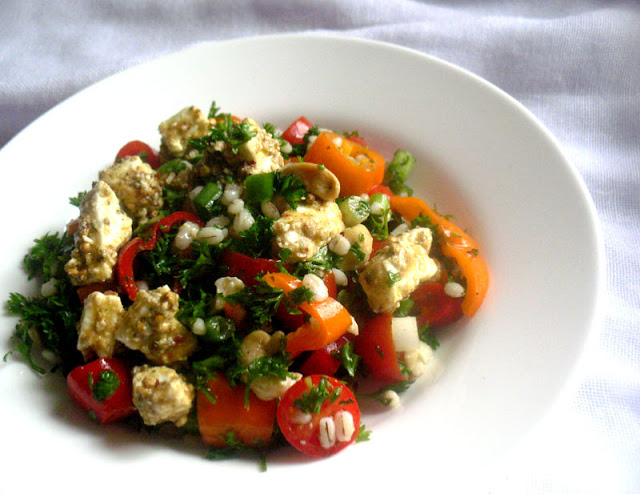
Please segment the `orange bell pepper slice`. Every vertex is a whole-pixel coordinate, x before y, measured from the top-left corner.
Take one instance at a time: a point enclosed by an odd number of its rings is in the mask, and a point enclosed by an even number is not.
[[[198,424],[200,434],[205,444],[216,447],[227,447],[225,436],[232,432],[238,440],[250,447],[259,447],[270,443],[273,435],[275,419],[277,400],[262,401],[250,392],[248,404],[246,400],[245,387],[242,383],[232,387],[223,375],[218,373],[207,382],[208,389],[215,398],[215,402],[210,401],[207,395],[201,391],[197,392],[196,401]]]
[[[371,188],[383,182],[385,167],[385,159],[378,153],[372,149],[350,139],[329,131],[324,131],[319,134],[307,151],[303,161],[323,165],[336,175],[340,183],[340,196],[361,195],[369,192]],[[340,145],[335,144],[340,139]]]
[[[296,330],[287,334],[286,350],[294,357],[305,351],[318,350],[335,341],[345,334],[351,325],[352,321],[351,316],[348,311],[342,304],[332,297],[328,297],[321,301],[315,302],[302,302],[298,305],[299,309],[309,315],[311,319]],[[268,273],[263,276],[263,280],[272,287],[281,289],[287,294],[297,288],[302,286],[302,281],[288,273]]]
[[[486,263],[478,252],[478,245],[471,237],[455,224],[435,212],[420,199],[415,197],[405,197],[393,196],[390,200],[392,210],[400,214],[406,221],[411,221],[421,215],[429,218],[431,222],[437,226],[439,233],[439,243],[444,255],[455,260],[460,268],[467,285],[466,292],[462,305],[463,314],[470,318],[474,315],[483,302],[489,287],[489,271]]]

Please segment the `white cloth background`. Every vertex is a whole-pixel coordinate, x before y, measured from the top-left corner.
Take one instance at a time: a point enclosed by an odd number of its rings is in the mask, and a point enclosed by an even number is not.
[[[351,1],[139,0],[64,1],[4,0],[0,4],[0,147],[46,110],[86,86],[122,69],[199,42],[273,33],[318,31],[392,42],[436,56],[475,72],[512,95],[530,109],[558,138],[568,158],[577,166],[596,204],[605,235],[608,298],[605,319],[587,354],[575,391],[550,416],[535,439],[526,444],[494,482],[491,493],[640,493],[640,222],[640,3],[628,1],[467,1],[355,0]],[[286,70],[286,53],[280,61]]]

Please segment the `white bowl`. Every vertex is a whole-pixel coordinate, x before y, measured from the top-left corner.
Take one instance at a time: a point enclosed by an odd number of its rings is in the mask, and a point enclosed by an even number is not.
[[[60,229],[76,212],[66,199],[87,188],[123,143],[135,138],[159,145],[158,123],[191,103],[206,110],[214,98],[223,110],[284,127],[301,114],[320,126],[347,131],[356,130],[388,157],[399,147],[413,152],[419,164],[410,181],[417,195],[449,214],[475,237],[491,270],[491,288],[485,303],[474,318],[457,324],[443,339],[438,354],[443,373],[433,383],[424,378],[404,395],[401,408],[385,413],[370,413],[363,418],[372,438],[323,461],[305,459],[291,450],[270,457],[267,473],[259,473],[256,462],[248,460],[207,461],[197,440],[187,443],[92,424],[71,403],[60,380],[37,377],[14,357],[0,367],[2,448],[11,455],[11,468],[3,468],[2,487],[15,492],[26,478],[34,488],[65,483],[107,491],[113,481],[133,492],[147,487],[156,492],[235,483],[242,489],[288,487],[315,490],[411,485],[417,480],[429,488],[475,483],[527,435],[567,387],[587,338],[597,324],[603,274],[602,244],[594,208],[581,179],[549,132],[519,103],[481,78],[433,57],[389,44],[327,36],[300,35],[263,37],[203,44],[117,74],[79,93],[36,120],[0,151],[0,163],[4,176],[0,189],[5,225],[2,246],[5,267],[0,280],[1,296],[31,290],[19,265],[33,239]],[[2,315],[2,343],[5,350],[16,319]]]

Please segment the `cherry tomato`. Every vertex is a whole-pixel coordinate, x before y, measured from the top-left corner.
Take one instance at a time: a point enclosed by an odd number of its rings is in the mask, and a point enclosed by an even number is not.
[[[381,193],[387,196],[388,197],[392,197],[393,193],[389,187],[385,185],[381,184],[377,184],[372,187],[368,193],[369,197],[370,196],[376,193]]]
[[[282,136],[285,140],[291,144],[302,144],[305,135],[312,126],[312,125],[303,115],[295,121],[283,132]]]
[[[381,314],[368,321],[360,327],[359,334],[354,340],[354,352],[361,357],[362,361],[372,378],[385,382],[397,382],[406,380],[399,366],[392,335],[391,322],[392,316],[389,314]]]
[[[415,301],[420,313],[417,317],[418,325],[421,326],[428,324],[432,327],[440,327],[454,322],[461,318],[463,313],[461,306],[463,298],[455,298],[451,297],[445,293],[443,283],[432,282],[423,284],[418,287],[411,296],[411,299]]]
[[[74,401],[87,411],[94,418],[101,424],[110,423],[124,418],[136,412],[132,400],[132,387],[129,369],[122,360],[115,358],[100,358],[87,364],[75,368],[67,375],[67,383],[68,391]]]
[[[123,158],[127,156],[139,156],[142,160],[146,162],[154,169],[158,169],[160,166],[158,155],[150,146],[143,142],[138,140],[134,140],[127,143],[119,150],[116,156],[116,159]]]
[[[278,424],[283,435],[290,444],[303,453],[310,456],[321,457],[335,454],[354,442],[358,435],[360,427],[360,411],[354,395],[346,385],[333,377],[321,375],[311,375],[298,380],[281,398],[277,408],[276,416]]]
[[[355,142],[363,146],[367,147],[367,143],[364,138],[360,137],[358,134],[354,133],[353,134],[349,134],[345,135],[346,138]]]

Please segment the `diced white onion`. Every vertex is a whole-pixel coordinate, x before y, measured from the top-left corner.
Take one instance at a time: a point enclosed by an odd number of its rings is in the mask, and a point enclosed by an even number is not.
[[[391,325],[393,341],[396,352],[403,352],[419,349],[420,343],[416,317],[393,317]]]

